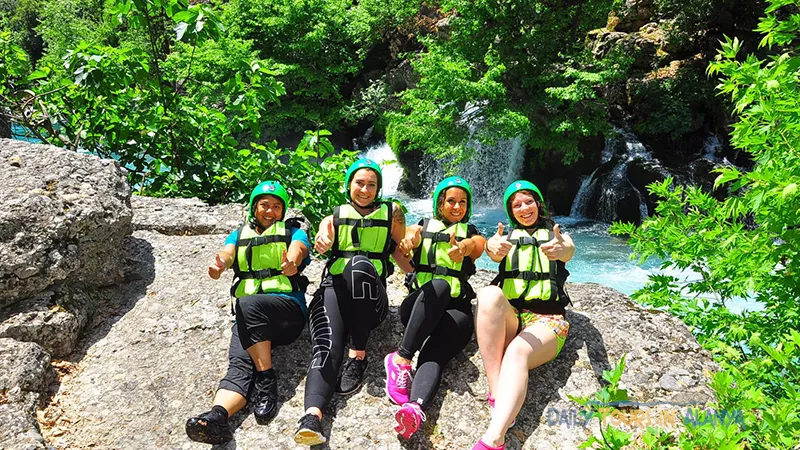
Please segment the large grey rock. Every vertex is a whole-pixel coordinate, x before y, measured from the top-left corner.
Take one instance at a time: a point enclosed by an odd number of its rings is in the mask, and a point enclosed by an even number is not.
[[[4,404],[0,403],[0,448],[6,449],[23,450],[43,449],[47,448],[45,444],[44,439],[39,431],[36,419],[32,415],[13,404]]]
[[[0,403],[14,404],[16,408],[32,415],[36,408],[40,406],[44,394],[53,378],[53,372],[50,366],[50,357],[38,344],[26,342],[21,342],[8,338],[0,338],[0,398],[4,399]]]
[[[0,320],[0,337],[8,337],[21,341],[34,342],[42,346],[52,357],[63,358],[71,353],[94,307],[95,302],[91,295],[78,289],[61,286],[57,289],[50,289],[38,294],[33,298],[19,303],[9,308]]]
[[[4,180],[0,193],[0,308],[43,291],[56,282],[77,282],[89,285],[110,285],[121,279],[119,268],[123,257],[118,251],[123,239],[131,233],[130,223],[132,214],[129,201],[130,191],[123,171],[116,162],[74,152],[55,147],[0,138],[0,179]]]
[[[139,230],[126,243],[125,252],[135,242],[143,273],[151,273],[153,278],[132,281],[115,289],[119,310],[96,315],[86,339],[77,349],[83,356],[74,374],[61,380],[59,390],[50,404],[59,405],[59,417],[71,427],[57,435],[42,429],[49,443],[59,448],[208,448],[188,440],[183,431],[186,418],[209,409],[219,379],[225,374],[231,322],[228,306],[228,280],[212,281],[205,272],[225,235],[171,236]],[[655,417],[680,415],[681,407],[672,403],[706,402],[714,397],[706,382],[706,372],[716,370],[710,355],[701,349],[686,327],[676,317],[639,307],[614,290],[591,284],[571,284],[569,288],[574,304],[567,316],[572,328],[562,353],[556,360],[531,372],[526,403],[507,439],[507,449],[573,449],[589,436],[599,434],[595,422],[585,427],[574,420],[579,407],[566,396],[590,395],[600,389],[599,375],[627,354],[627,368],[622,380],[634,400],[654,404],[645,411]],[[364,388],[349,397],[334,397],[322,425],[331,442],[322,449],[470,449],[489,424],[490,412],[485,400],[487,385],[476,343],[472,341],[445,370],[441,388],[420,431],[408,442],[401,441],[393,430],[395,409],[384,395],[382,357],[397,347],[404,331],[396,311],[405,294],[399,274],[392,276],[389,291],[392,308],[385,322],[372,333],[368,347],[370,362]],[[311,350],[307,330],[294,344],[274,349],[273,358],[279,378],[280,413],[268,426],[258,426],[248,410],[233,417],[236,441],[223,448],[295,449],[292,436],[303,411],[305,374]],[[472,281],[475,288],[483,287],[494,274],[482,270]],[[318,283],[323,262],[315,261],[305,274]],[[307,301],[315,288],[310,286]]]
[[[198,198],[179,199],[132,196],[131,202],[136,212],[133,219],[133,226],[135,230],[143,230],[156,231],[162,234],[177,235],[226,234],[238,228],[244,221],[246,214],[246,204],[229,204],[210,206]],[[308,231],[310,225],[299,210],[290,208],[287,212],[286,217],[301,217],[302,228]]]

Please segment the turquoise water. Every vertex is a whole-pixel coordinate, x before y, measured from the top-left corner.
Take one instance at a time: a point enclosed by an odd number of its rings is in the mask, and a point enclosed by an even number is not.
[[[624,239],[608,235],[608,224],[563,216],[558,216],[553,219],[560,225],[562,232],[569,234],[575,243],[577,253],[566,265],[571,274],[569,280],[575,282],[595,282],[629,294],[642,287],[648,281],[648,275],[657,269],[657,262],[651,262],[640,267],[630,260],[631,250]],[[471,221],[487,238],[496,233],[498,222],[509,225],[503,209],[493,206],[475,205]],[[408,210],[407,223],[417,223],[420,219],[431,215],[431,200],[402,199]],[[476,263],[479,268],[497,270],[497,265],[484,254]]]
[[[567,216],[555,216],[554,221],[561,226],[562,233],[568,233],[572,238],[576,247],[576,255],[565,265],[570,273],[569,282],[593,282],[616,289],[628,295],[643,287],[651,274],[665,274],[672,275],[683,281],[699,279],[699,275],[690,271],[666,270],[659,269],[660,261],[651,260],[640,266],[630,259],[632,252],[625,239],[608,235],[609,224]],[[496,233],[498,221],[508,226],[507,217],[501,208],[491,205],[474,205],[471,221],[487,238]],[[408,209],[407,223],[415,224],[422,218],[431,216],[431,200],[421,200],[398,197]],[[728,303],[728,308],[734,312],[763,309],[762,305],[749,299],[737,298]],[[476,263],[477,267],[497,271],[497,263],[492,261],[484,254]]]

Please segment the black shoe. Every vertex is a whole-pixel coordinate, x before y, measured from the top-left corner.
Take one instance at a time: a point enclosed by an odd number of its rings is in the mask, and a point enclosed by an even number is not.
[[[368,364],[367,359],[348,358],[343,365],[342,373],[335,391],[340,394],[349,394],[356,391],[363,383],[364,374]]]
[[[256,381],[255,390],[253,397],[253,411],[256,422],[260,425],[266,425],[277,415],[278,409],[278,405],[277,376],[268,377],[260,373]]]
[[[321,421],[315,414],[305,414],[299,421],[299,426],[294,436],[295,443],[311,446],[322,444],[326,442],[326,438],[322,433]]]
[[[186,423],[186,433],[189,438],[194,441],[215,445],[225,444],[233,439],[233,434],[226,418],[212,410],[195,417],[189,418]]]

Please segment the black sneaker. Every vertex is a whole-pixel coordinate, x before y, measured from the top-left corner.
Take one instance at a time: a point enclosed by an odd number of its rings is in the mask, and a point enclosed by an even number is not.
[[[368,364],[367,359],[348,358],[343,365],[342,373],[335,391],[340,394],[349,394],[356,391],[363,383],[364,374]]]
[[[186,434],[193,441],[215,445],[225,444],[233,439],[233,434],[226,417],[212,410],[195,417],[189,418],[186,423]]]
[[[255,386],[255,390],[252,401],[253,405],[253,411],[256,422],[260,425],[266,425],[277,415],[278,409],[278,393],[277,388],[278,386],[277,377],[267,377],[262,374],[258,374]]]
[[[299,421],[299,426],[294,436],[295,443],[311,446],[322,444],[326,442],[326,438],[322,433],[321,421],[315,414],[305,414]]]

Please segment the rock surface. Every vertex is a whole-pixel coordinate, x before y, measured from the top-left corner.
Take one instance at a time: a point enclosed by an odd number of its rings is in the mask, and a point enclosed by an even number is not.
[[[167,235],[186,235],[219,234],[228,233],[242,224],[246,214],[246,204],[230,204],[211,206],[196,198],[176,199],[131,196],[131,203],[136,212],[133,221],[133,229],[138,230],[145,230],[154,231]],[[299,210],[290,208],[287,212],[287,217],[302,217]],[[304,218],[304,229],[308,230],[310,225]]]
[[[216,282],[207,277],[206,268],[226,235],[172,236],[141,230],[125,241],[122,253],[129,255],[131,281],[110,290],[108,304],[101,307],[88,333],[71,357],[76,368],[61,379],[57,392],[43,416],[48,420],[70,425],[54,433],[45,426],[43,434],[54,448],[209,448],[189,440],[183,431],[186,418],[209,409],[216,387],[226,368],[231,322],[229,313],[227,276]],[[572,284],[568,286],[574,304],[568,315],[572,330],[559,358],[531,372],[527,401],[507,439],[507,449],[572,449],[598,430],[596,422],[585,426],[574,420],[580,408],[566,396],[585,396],[600,389],[599,376],[627,354],[627,368],[622,380],[634,401],[662,403],[645,409],[652,417],[676,417],[682,407],[668,403],[708,402],[714,394],[706,385],[706,372],[715,368],[709,354],[701,349],[686,327],[674,316],[633,305],[624,295],[595,284]],[[319,448],[344,449],[470,449],[489,422],[489,409],[485,401],[487,386],[475,340],[446,369],[440,391],[421,430],[407,443],[394,433],[393,407],[384,396],[381,358],[397,346],[403,332],[396,309],[404,295],[399,274],[390,280],[391,314],[373,333],[368,348],[371,361],[362,390],[348,397],[334,397],[322,426],[330,443]],[[231,419],[236,427],[235,442],[218,448],[302,449],[292,441],[297,419],[302,415],[305,372],[310,352],[308,331],[293,344],[273,350],[282,407],[276,419],[267,426],[257,426],[248,408]],[[316,260],[305,274],[318,283],[322,263]],[[493,274],[483,271],[471,280],[476,288],[485,285]],[[181,215],[177,202],[172,214]]]
[[[129,235],[132,212],[129,201],[130,191],[124,172],[116,162],[53,147],[0,138],[0,179],[4,180],[0,195],[0,261],[0,308],[36,294],[59,282],[77,282],[96,286],[109,285],[121,280],[119,269],[122,256],[118,251],[124,238]]]
[[[43,439],[39,431],[34,414],[37,408],[41,407],[49,384],[54,377],[49,355],[36,343],[19,342],[9,338],[0,338],[0,448],[15,449],[30,449],[45,448]]]

